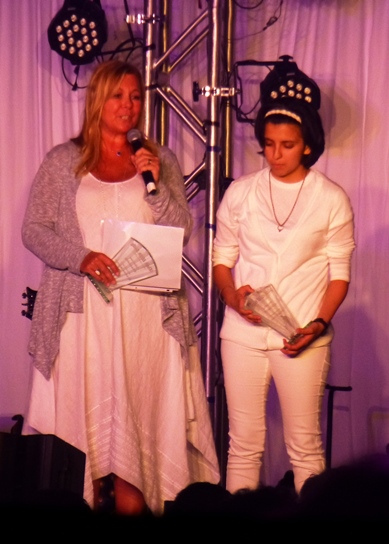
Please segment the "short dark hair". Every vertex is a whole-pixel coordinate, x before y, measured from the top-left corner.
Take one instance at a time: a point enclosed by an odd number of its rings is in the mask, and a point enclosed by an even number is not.
[[[254,127],[256,137],[262,149],[265,147],[265,127],[267,123],[271,122],[276,124],[287,123],[300,126],[304,143],[310,148],[311,153],[303,156],[302,163],[306,168],[313,166],[325,150],[325,137],[321,119],[319,114],[316,109],[298,100],[283,98],[283,99],[266,104],[261,107],[257,115]]]

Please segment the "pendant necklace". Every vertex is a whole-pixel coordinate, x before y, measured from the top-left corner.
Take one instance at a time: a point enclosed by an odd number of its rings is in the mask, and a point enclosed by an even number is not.
[[[269,169],[269,188],[271,204],[274,217],[277,224],[277,228],[280,233],[283,229],[285,225],[291,216],[295,208],[302,190],[306,178],[308,173],[305,176],[302,182],[296,198],[291,210],[284,221],[280,223],[277,217],[273,200],[272,190],[271,179],[271,174]]]

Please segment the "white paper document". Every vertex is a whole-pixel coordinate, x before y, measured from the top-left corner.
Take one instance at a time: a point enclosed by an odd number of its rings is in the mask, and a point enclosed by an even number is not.
[[[170,292],[180,289],[181,283],[182,256],[183,248],[184,228],[132,222],[126,222],[113,220],[104,220],[103,226],[103,244],[102,251],[113,259],[120,269],[120,274],[117,278],[117,283],[109,287],[89,276],[89,278],[106,301],[112,300],[113,292],[118,289],[125,289],[164,292]]]

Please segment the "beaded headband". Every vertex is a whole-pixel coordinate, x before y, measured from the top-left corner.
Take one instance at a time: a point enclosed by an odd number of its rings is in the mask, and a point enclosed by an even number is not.
[[[308,105],[319,111],[321,99],[320,89],[316,83],[299,69],[291,57],[287,55],[283,55],[274,65],[274,67],[266,77],[260,84],[261,98],[261,104],[267,106],[276,101],[278,102],[287,99],[289,104],[296,101],[303,105]]]
[[[303,124],[302,123],[301,117],[294,113],[288,110],[282,109],[272,109],[274,110],[269,110],[265,115],[264,117],[266,118],[271,115],[279,114],[287,116],[292,118],[298,122],[299,124]]]

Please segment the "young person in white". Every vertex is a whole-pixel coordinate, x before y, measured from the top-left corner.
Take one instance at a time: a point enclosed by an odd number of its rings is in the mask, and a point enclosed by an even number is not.
[[[342,188],[317,171],[311,168],[324,150],[324,134],[317,108],[301,99],[281,98],[264,100],[256,122],[255,133],[270,167],[233,181],[225,193],[217,213],[217,225],[213,258],[215,282],[225,303],[225,314],[221,332],[221,352],[229,420],[229,447],[227,469],[227,488],[231,493],[243,488],[254,489],[259,485],[266,430],[266,400],[270,382],[274,380],[281,407],[285,445],[293,468],[295,488],[298,493],[306,479],[324,470],[325,462],[320,421],[323,395],[330,364],[330,346],[333,335],[332,319],[347,294],[350,278],[350,260],[354,248],[353,229],[353,215],[349,199]],[[302,328],[296,330],[303,336],[294,343],[261,322],[261,317],[244,308],[245,297],[255,290],[269,284],[274,286]],[[320,105],[320,90],[314,89]]]

